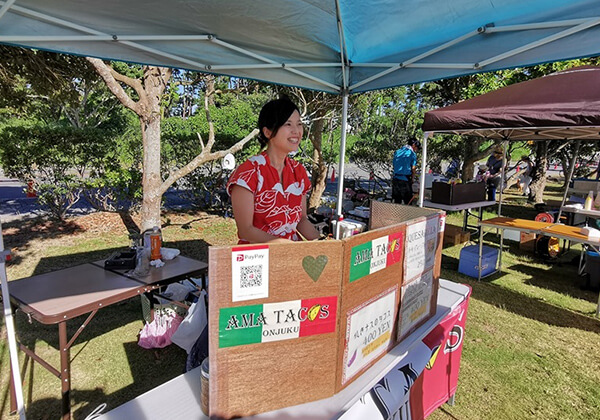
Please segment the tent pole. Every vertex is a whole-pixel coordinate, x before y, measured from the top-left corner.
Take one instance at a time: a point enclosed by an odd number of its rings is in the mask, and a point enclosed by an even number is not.
[[[432,132],[425,132],[423,137],[422,150],[421,174],[420,180],[419,195],[419,201],[418,203],[419,207],[423,207],[425,184],[426,165],[427,149],[427,140],[431,133]]]
[[[4,245],[2,233],[2,226],[0,220],[0,279],[5,321],[7,332],[9,346],[10,360],[17,406],[17,410],[20,420],[26,420],[23,399],[23,393],[21,380],[16,342],[16,335],[14,325],[12,310],[10,303],[10,297],[5,265],[6,257],[9,253],[4,250]]]
[[[342,219],[342,208],[344,188],[344,167],[345,157],[346,135],[347,125],[348,103],[348,93],[344,92],[342,99],[342,118],[341,133],[340,146],[338,170],[338,188],[337,203],[336,207],[337,211],[337,218],[335,238],[339,240],[339,234],[340,230],[339,223]]]
[[[502,144],[503,146],[503,150],[502,165],[500,175],[499,199],[498,210],[498,217],[501,217],[501,211],[503,196],[504,182],[505,172],[505,168],[507,165],[506,159],[507,153],[506,154],[508,143],[509,142],[505,140]]]
[[[575,147],[571,163],[570,171],[569,172],[568,177],[565,183],[565,187],[561,204],[557,218],[556,223],[560,223],[560,219],[562,214],[562,208],[565,204],[569,186],[573,175],[576,163],[577,156],[580,148],[581,140],[577,140],[575,143]]]

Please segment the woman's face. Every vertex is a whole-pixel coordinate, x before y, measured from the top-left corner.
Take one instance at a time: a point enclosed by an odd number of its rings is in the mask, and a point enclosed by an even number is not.
[[[297,110],[294,111],[286,122],[280,127],[275,136],[271,137],[272,133],[269,129],[263,128],[266,136],[270,139],[268,143],[268,148],[274,148],[283,152],[288,153],[297,151],[303,135],[303,125],[299,114]]]

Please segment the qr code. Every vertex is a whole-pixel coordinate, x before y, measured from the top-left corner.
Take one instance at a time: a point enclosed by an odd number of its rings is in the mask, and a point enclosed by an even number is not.
[[[246,288],[260,286],[262,285],[262,273],[263,265],[254,265],[252,266],[245,266],[241,268],[240,288]]]

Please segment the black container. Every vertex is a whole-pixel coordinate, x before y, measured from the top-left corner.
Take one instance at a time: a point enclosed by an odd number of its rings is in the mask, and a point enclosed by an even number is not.
[[[125,251],[118,251],[113,253],[109,258],[105,260],[104,267],[107,269],[131,269],[135,268],[136,262],[136,249],[130,249]]]
[[[481,182],[451,184],[444,182],[433,182],[432,185],[431,202],[436,203],[450,205],[456,205],[474,202],[485,201],[486,199],[486,187],[485,183]]]

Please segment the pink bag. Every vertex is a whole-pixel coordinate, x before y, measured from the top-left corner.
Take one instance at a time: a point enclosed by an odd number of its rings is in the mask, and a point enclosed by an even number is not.
[[[146,349],[161,348],[165,347],[171,343],[171,337],[175,331],[176,331],[183,319],[181,316],[172,311],[159,310],[155,312],[153,321],[150,323],[146,323],[140,333],[138,345]]]

